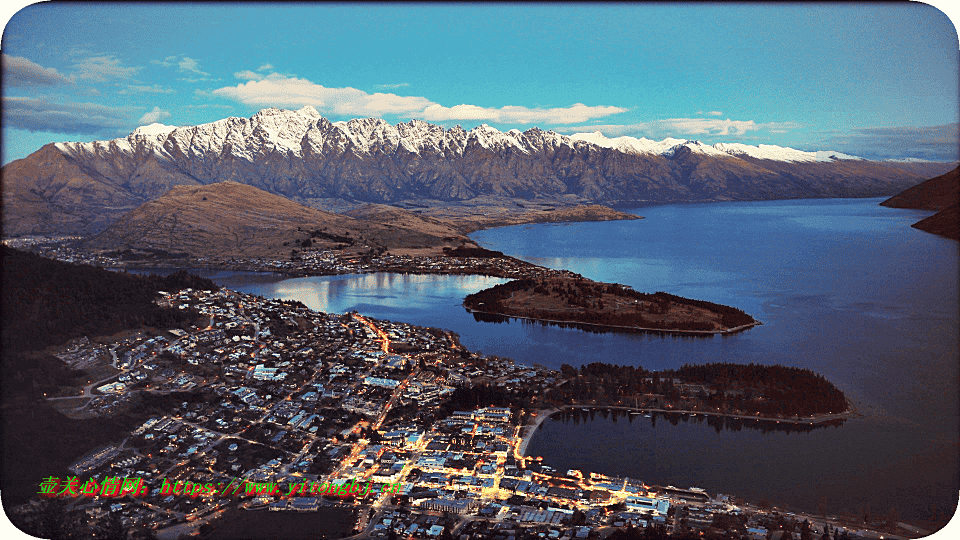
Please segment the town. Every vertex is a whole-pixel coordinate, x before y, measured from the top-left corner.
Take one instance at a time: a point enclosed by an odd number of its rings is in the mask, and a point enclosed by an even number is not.
[[[571,276],[576,274],[565,270],[553,270],[492,251],[473,248],[458,248],[434,255],[405,255],[385,253],[363,255],[339,250],[301,248],[285,258],[245,258],[237,257],[221,258],[199,257],[155,251],[135,250],[109,252],[85,249],[78,243],[81,238],[68,236],[50,237],[38,236],[4,240],[4,245],[33,252],[45,257],[65,262],[89,264],[105,268],[198,268],[261,272],[275,272],[295,276],[352,274],[376,272],[481,275],[515,279],[552,276]]]
[[[64,414],[74,418],[107,417],[123,410],[162,409],[133,430],[87,453],[64,471],[36,471],[36,483],[91,479],[104,486],[117,479],[137,479],[146,488],[119,496],[92,493],[85,497],[38,497],[11,510],[11,518],[28,530],[41,522],[55,504],[62,522],[93,535],[114,523],[133,538],[226,537],[237,515],[324,516],[331,537],[506,539],[531,537],[567,540],[643,530],[648,537],[783,538],[825,538],[879,537],[880,533],[858,529],[856,521],[809,519],[694,488],[646,485],[641,479],[611,477],[591,471],[556,471],[540,458],[524,455],[528,440],[547,415],[545,398],[568,384],[569,375],[538,366],[521,366],[507,359],[470,353],[452,332],[363,317],[360,313],[328,314],[312,311],[298,302],[266,299],[231,290],[188,290],[161,292],[160,305],[200,313],[202,324],[163,331],[132,330],[116,342],[99,342],[80,337],[65,345],[57,356],[71,367],[98,375],[85,386],[45,397]],[[280,485],[278,492],[255,489],[238,498],[209,492],[189,497],[162,493],[164,483],[189,482],[213,485]],[[342,484],[353,480],[376,487],[348,501],[336,495],[298,495],[292,486],[306,482]],[[271,535],[246,530],[251,537]]]

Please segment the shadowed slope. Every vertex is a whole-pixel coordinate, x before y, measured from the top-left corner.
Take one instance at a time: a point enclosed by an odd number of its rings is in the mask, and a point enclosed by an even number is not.
[[[956,240],[960,240],[960,166],[954,170],[926,181],[882,202],[881,205],[894,208],[902,208],[932,210],[937,210],[937,213],[912,225],[914,228]]]

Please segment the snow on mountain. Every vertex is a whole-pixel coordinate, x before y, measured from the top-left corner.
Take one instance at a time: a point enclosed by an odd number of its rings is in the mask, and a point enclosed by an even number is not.
[[[462,154],[465,138],[460,127],[450,130],[445,130],[441,127],[415,118],[408,123],[396,125],[396,130],[399,140],[407,150],[413,153],[419,153],[425,149],[429,149],[433,152],[443,152],[444,148],[452,149],[454,154]]]
[[[176,129],[176,126],[170,126],[158,123],[153,123],[146,126],[139,127],[131,134],[135,136],[165,137],[171,132]]]
[[[615,138],[608,138],[599,131],[591,133],[577,133],[570,136],[571,141],[581,141],[593,144],[601,147],[614,149],[626,153],[632,153],[636,154],[645,153],[654,153],[659,154],[669,149],[673,144],[658,146],[658,143],[644,138],[638,139],[631,137],[623,136]],[[682,142],[682,140],[676,140],[674,144]]]
[[[883,160],[888,162],[909,163],[929,163],[932,161],[918,158],[897,158],[895,159],[889,159]]]
[[[856,156],[846,154],[835,151],[816,151],[815,154],[818,161],[848,160],[863,160],[863,158]]]
[[[672,148],[687,141],[682,139],[668,138],[658,142],[649,139],[624,136],[613,138],[608,138],[598,131],[591,133],[575,133],[568,138],[572,141],[584,141],[602,147],[614,149],[624,153],[633,154],[643,154],[672,155]]]
[[[523,199],[571,198],[606,204],[630,204],[641,201],[738,200],[815,197],[862,197],[902,191],[926,178],[944,173],[951,164],[871,161],[832,151],[808,152],[771,145],[715,144],[672,138],[656,141],[628,136],[608,137],[599,132],[564,135],[536,128],[503,132],[485,124],[468,131],[459,126],[448,128],[418,120],[393,125],[377,117],[331,122],[309,106],[299,110],[265,109],[248,118],[230,117],[201,125],[174,127],[155,124],[140,127],[126,137],[103,141],[54,143],[4,167],[5,195],[11,201],[4,216],[4,230],[22,234],[95,233],[137,205],[155,199],[179,185],[204,185],[233,180],[309,205],[332,199],[385,204],[426,198],[454,202],[489,196]]]
[[[795,162],[858,160],[862,158],[833,151],[808,152],[780,146],[762,144],[755,146],[739,143],[704,144],[700,141],[668,138],[661,141],[625,136],[609,138],[598,131],[567,136],[535,128],[524,131],[513,129],[505,133],[484,123],[466,132],[459,126],[448,129],[419,120],[393,125],[379,118],[360,118],[347,121],[329,122],[312,106],[306,106],[296,111],[273,108],[263,109],[248,119],[233,117],[195,126],[174,127],[156,123],[139,127],[126,138],[86,143],[57,143],[56,147],[70,156],[101,156],[115,150],[127,154],[151,150],[157,157],[170,159],[175,155],[204,159],[227,155],[252,162],[259,156],[275,153],[292,158],[303,158],[305,152],[315,155],[339,155],[349,151],[360,157],[375,154],[393,154],[399,151],[460,156],[471,142],[493,151],[516,150],[528,155],[563,146],[572,148],[584,145],[610,149],[626,154],[650,154],[670,158],[682,147],[694,153],[714,157],[747,157],[756,159]]]
[[[743,155],[758,159],[764,159],[780,161],[792,161],[796,162],[811,161],[818,161],[816,153],[797,150],[790,148],[763,144],[755,146],[738,143],[717,143],[713,147],[734,156],[739,156]]]
[[[509,146],[515,147],[521,151],[528,154],[529,152],[519,141],[516,134],[521,132],[517,130],[512,130],[506,134],[484,123],[467,132],[468,140],[476,140],[482,147],[493,150],[499,150]]]
[[[730,157],[730,154],[711,146],[706,145],[696,140],[691,141],[687,141],[684,143],[679,144],[673,147],[671,154],[675,154],[676,150],[680,147],[685,147],[691,150],[692,152],[711,156],[726,157]]]
[[[353,119],[349,121],[341,121],[331,124],[341,131],[359,153],[369,154],[375,143],[379,141],[385,143],[394,150],[400,141],[398,130],[381,119],[371,118],[364,119]]]

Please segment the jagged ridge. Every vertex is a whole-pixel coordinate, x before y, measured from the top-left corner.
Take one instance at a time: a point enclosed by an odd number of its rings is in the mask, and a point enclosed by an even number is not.
[[[468,131],[458,126],[450,129],[417,120],[395,125],[375,118],[330,122],[310,106],[296,111],[266,108],[248,119],[232,117],[199,126],[173,127],[156,124],[139,128],[126,138],[86,143],[55,143],[4,167],[5,234],[98,232],[122,214],[178,185],[208,184],[232,180],[320,208],[325,200],[388,203],[409,200],[465,201],[482,195],[532,200],[547,198],[586,203],[869,196],[895,193],[950,167],[935,163],[899,163],[844,159],[772,146],[712,145],[674,139],[659,142],[627,137],[608,139],[597,133],[566,136],[536,128],[504,133],[484,124]]]

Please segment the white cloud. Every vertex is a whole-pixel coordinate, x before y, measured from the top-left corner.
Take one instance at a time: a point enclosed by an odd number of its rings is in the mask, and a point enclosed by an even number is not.
[[[246,80],[259,80],[264,78],[264,75],[248,70],[244,70],[242,71],[234,73],[234,77],[239,79]]]
[[[400,83],[398,84],[388,84],[376,85],[377,88],[384,89],[388,89],[406,87],[410,87],[409,83]]]
[[[141,68],[137,67],[123,67],[119,59],[109,55],[102,55],[88,58],[82,61],[77,63],[73,66],[78,72],[77,77],[82,80],[103,81],[114,79],[120,79],[129,78],[136,74]]]
[[[194,59],[184,56],[169,56],[161,60],[152,60],[151,63],[165,67],[172,67],[176,66],[181,73],[193,73],[204,77],[208,77],[209,73],[200,70],[198,61]],[[196,82],[208,80],[204,78],[194,78],[190,79],[181,79],[189,82]]]
[[[758,125],[752,120],[742,121],[726,119],[727,120],[715,119],[687,118],[675,118],[657,121],[661,126],[679,133],[691,135],[723,135],[740,134],[759,129]]]
[[[126,88],[118,92],[118,94],[138,94],[157,93],[168,94],[175,93],[175,90],[171,88],[164,88],[158,84],[150,86],[140,85],[130,85]]]
[[[727,136],[741,136],[752,131],[766,130],[776,133],[784,133],[790,130],[799,128],[800,124],[793,122],[780,122],[758,123],[752,120],[744,120],[693,118],[672,118],[640,123],[620,125],[597,125],[559,128],[557,131],[569,133],[601,131],[607,136],[620,136],[624,135],[645,136],[657,138],[669,136],[688,135]]]
[[[222,104],[210,104],[209,103],[205,104],[185,105],[186,108],[195,109],[221,109],[232,110],[234,107],[230,105]]]
[[[348,116],[375,116],[389,114],[421,118],[427,121],[468,120],[483,120],[492,122],[529,124],[534,123],[559,124],[580,122],[627,111],[623,108],[610,106],[587,106],[580,103],[564,108],[530,108],[519,106],[509,106],[494,108],[465,104],[446,107],[419,96],[401,96],[391,93],[369,93],[353,88],[328,88],[307,80],[273,73],[259,80],[251,80],[243,84],[212,90],[211,95],[232,99],[247,105],[301,107],[305,105],[311,105],[324,112]],[[234,75],[241,78],[251,72],[239,72]]]
[[[62,75],[54,68],[45,68],[26,58],[2,54],[3,83],[7,85],[14,86],[50,86],[74,83],[73,78],[69,78]]]
[[[471,105],[463,104],[452,107],[446,107],[436,104],[429,105],[423,112],[423,119],[429,121],[462,120],[486,120],[498,123],[510,123],[531,124],[535,123],[554,124],[561,124],[585,122],[593,119],[627,111],[627,109],[611,106],[587,106],[581,103],[577,103],[570,107],[562,108],[530,108],[519,106],[506,106],[499,108],[488,108]]]
[[[270,70],[274,68],[274,66],[268,63],[265,63],[258,67],[257,70],[258,71]]]
[[[172,115],[168,111],[160,109],[157,105],[153,110],[144,114],[138,121],[141,125],[145,125],[159,122],[164,119],[169,117]]]
[[[181,71],[186,72],[190,72],[205,76],[208,76],[209,74],[200,70],[197,61],[188,57],[184,57],[177,63]]]
[[[570,126],[554,128],[553,130],[559,133],[590,133],[599,131],[608,137],[614,137],[626,135],[637,136],[650,133],[650,124],[640,123],[636,124],[612,124],[600,125],[578,126]]]
[[[279,76],[272,74],[264,79],[212,90],[213,95],[229,98],[248,105],[263,106],[280,106],[299,107],[310,105],[327,112],[343,115],[369,115],[418,113],[433,103],[421,97],[407,97],[381,93],[370,94],[354,88],[328,88],[303,79]]]
[[[171,67],[177,63],[177,56],[169,56],[162,60],[152,60],[150,63],[160,65],[164,67]]]

